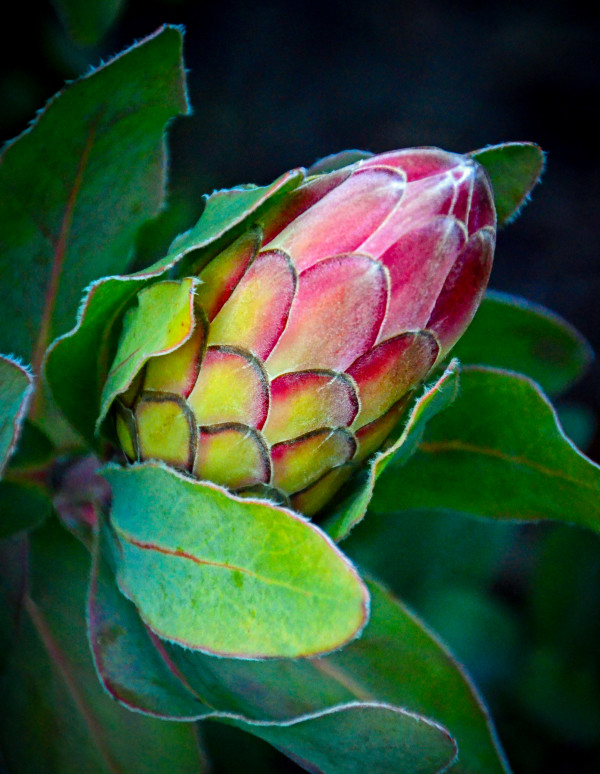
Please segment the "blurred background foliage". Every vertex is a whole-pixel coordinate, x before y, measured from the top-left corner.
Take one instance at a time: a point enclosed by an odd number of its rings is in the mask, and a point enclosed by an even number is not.
[[[138,263],[158,257],[174,234],[190,226],[200,214],[202,193],[243,182],[267,183],[283,171],[349,146],[381,151],[410,145],[436,145],[460,152],[507,140],[534,140],[549,154],[543,182],[518,224],[500,233],[491,286],[544,304],[573,323],[600,351],[600,152],[597,140],[600,70],[599,21],[577,2],[492,3],[422,0],[418,3],[333,1],[315,4],[294,0],[251,3],[231,0],[205,5],[193,0],[35,0],[11,6],[14,18],[0,26],[0,142],[20,133],[46,100],[65,83],[167,22],[186,25],[185,53],[194,116],[176,121],[170,130],[171,190],[168,209],[140,235]],[[478,521],[453,514],[413,512],[366,519],[343,546],[356,561],[378,575],[438,632],[468,669],[488,703],[515,773],[591,774],[600,770],[600,540],[590,533],[557,525],[526,526]],[[261,742],[225,726],[208,723],[202,731],[216,771],[299,772],[298,767]],[[600,369],[596,361],[587,376],[558,403],[566,432],[596,460],[600,460],[600,438],[595,424],[600,408]]]

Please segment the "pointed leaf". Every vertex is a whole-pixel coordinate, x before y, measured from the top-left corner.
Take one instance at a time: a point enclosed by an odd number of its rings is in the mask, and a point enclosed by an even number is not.
[[[378,511],[393,511],[414,508],[440,508],[496,518],[524,520],[554,519],[583,526],[600,531],[600,468],[578,451],[564,435],[551,405],[533,382],[520,375],[479,367],[469,367],[461,373],[461,393],[452,408],[429,424],[417,452],[403,469],[396,468],[380,480],[370,507]]]
[[[163,203],[166,169],[165,124],[176,115],[187,111],[181,54],[182,38],[180,29],[166,27],[63,90],[50,101],[31,127],[5,148],[0,165],[0,230],[5,237],[0,266],[1,283],[12,291],[5,297],[0,334],[0,346],[32,360],[34,372],[39,373],[44,351],[52,338],[65,332],[72,325],[83,288],[96,277],[124,270],[131,256],[138,228],[159,211]]]
[[[7,356],[0,356],[0,477],[3,472],[8,460],[15,450],[20,435],[22,424],[26,416],[29,402],[33,389],[33,377],[29,369]]]
[[[12,772],[59,772],[63,774],[132,772],[150,774],[159,771],[175,771],[187,774],[198,774],[205,769],[199,753],[193,727],[188,724],[166,723],[123,709],[102,690],[93,666],[86,635],[85,600],[90,558],[79,542],[54,522],[49,522],[31,537],[32,589],[23,609],[19,629],[1,679],[2,719],[0,726],[0,745],[3,767]]]
[[[474,159],[484,166],[491,180],[499,227],[517,216],[533,188],[539,180],[544,168],[544,153],[535,143],[513,142],[488,147],[471,153]]]
[[[388,774],[395,771],[404,774],[441,774],[457,758],[457,749],[454,741],[445,729],[428,719],[396,707],[371,702],[345,705],[295,719],[285,724],[255,724],[251,728],[246,724],[234,723],[269,742],[300,764],[305,769],[316,774],[363,774],[366,770],[371,774]]]
[[[162,277],[180,262],[179,276],[184,276],[197,263],[202,264],[234,240],[264,209],[275,205],[279,197],[300,184],[303,173],[297,171],[285,174],[269,186],[218,192],[209,197],[203,214],[195,227],[176,239],[166,257],[147,269],[130,276],[107,277],[92,284],[81,304],[75,328],[54,342],[48,352],[45,371],[55,399],[64,414],[87,442],[93,446],[96,420],[99,414],[100,394],[116,349],[119,331],[119,322],[126,306],[136,294],[151,282]]]
[[[311,655],[340,647],[359,633],[367,619],[368,595],[354,568],[322,532],[297,514],[264,502],[238,498],[210,482],[197,482],[159,464],[143,464],[127,468],[107,467],[104,474],[113,488],[111,522],[122,548],[118,568],[119,586],[137,606],[143,619],[162,637],[207,652],[253,658]]]
[[[347,495],[325,521],[324,526],[327,533],[337,542],[346,537],[354,526],[361,521],[365,514],[378,479],[389,464],[393,462],[395,467],[404,464],[414,452],[423,434],[426,423],[434,416],[452,403],[456,396],[458,388],[458,366],[456,361],[452,361],[444,373],[436,383],[427,387],[412,408],[404,429],[399,438],[388,448],[375,454],[370,465],[356,476]]]
[[[492,366],[522,373],[536,381],[550,395],[556,395],[564,391],[583,375],[593,356],[590,346],[572,326],[553,312],[520,298],[493,291],[487,293],[470,326],[454,348],[453,355],[466,365],[481,365]]]

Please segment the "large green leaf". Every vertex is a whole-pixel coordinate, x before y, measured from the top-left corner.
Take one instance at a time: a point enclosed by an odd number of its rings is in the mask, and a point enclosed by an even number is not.
[[[451,770],[457,774],[500,774],[507,769],[486,712],[464,672],[427,629],[395,599],[377,584],[369,582],[372,599],[372,617],[362,636],[341,650],[323,658],[251,661],[217,658],[162,642],[146,630],[133,607],[117,590],[109,559],[99,553],[92,580],[89,611],[90,637],[95,646],[99,674],[108,690],[121,701],[151,714],[175,717],[182,711],[181,700],[189,701],[189,690],[193,690],[206,704],[197,708],[198,717],[232,719],[241,727],[293,752],[290,736],[294,731],[292,720],[355,703],[370,704],[381,703],[435,720],[449,730],[459,747],[459,761]],[[331,755],[346,757],[342,736],[333,729],[327,744]],[[374,743],[383,748],[388,743],[383,726],[371,730]],[[356,751],[356,762],[371,771],[368,755]],[[180,678],[179,688],[165,677],[165,664],[171,667],[172,675]],[[288,723],[288,730],[278,738],[274,723]],[[269,738],[262,732],[261,723],[270,723]],[[399,765],[390,765],[388,771],[405,771]],[[355,712],[354,721],[361,723],[360,713]],[[157,661],[157,651],[165,661]]]
[[[165,258],[145,270],[129,276],[108,277],[93,283],[87,292],[79,311],[77,324],[74,329],[54,342],[48,352],[45,372],[52,389],[54,398],[66,417],[89,444],[94,445],[96,422],[100,412],[100,398],[117,346],[121,318],[127,306],[138,292],[150,283],[162,278],[177,266],[180,276],[197,261],[213,255],[231,241],[255,219],[260,213],[301,182],[303,173],[294,171],[282,176],[269,186],[216,192],[208,198],[205,210],[197,225],[177,239]]]
[[[16,447],[33,389],[33,378],[30,370],[11,358],[4,356],[0,356],[0,477],[3,472],[6,464]]]
[[[307,770],[319,774],[363,774],[366,770],[372,774],[388,774],[393,771],[408,774],[441,774],[457,758],[457,750],[454,742],[445,729],[427,719],[398,708],[382,704],[362,702],[338,707],[296,719],[285,724],[255,724],[251,731],[280,749]],[[247,724],[233,721],[237,726],[248,728]]]
[[[453,349],[453,355],[466,365],[483,365],[502,368],[522,373],[536,381],[549,395],[556,395],[565,390],[583,375],[593,356],[592,350],[581,334],[563,319],[543,307],[513,296],[497,292],[488,292],[478,310],[470,326]]]
[[[163,204],[166,172],[165,125],[176,115],[187,111],[183,66],[181,57],[182,39],[181,30],[168,26],[58,93],[37,117],[33,125],[3,150],[0,168],[0,232],[4,236],[0,256],[0,283],[11,292],[4,294],[0,346],[32,361],[37,374],[49,341],[72,327],[82,290],[93,278],[125,270],[130,259],[139,227],[158,212]]]
[[[198,774],[204,769],[193,727],[189,724],[166,723],[123,709],[102,690],[91,659],[86,635],[85,602],[89,558],[84,548],[53,521],[32,536],[31,568],[33,576],[30,596],[26,597],[19,628],[6,663],[6,670],[0,678],[0,693],[2,697],[2,721],[0,725],[0,757],[7,771],[23,774],[79,774],[83,772],[153,774],[158,771],[175,771],[182,774]]]
[[[456,396],[458,387],[457,362],[452,361],[442,376],[433,384],[426,387],[423,393],[416,401],[412,407],[405,426],[399,438],[386,449],[375,454],[368,467],[359,473],[351,483],[346,494],[342,493],[342,500],[327,517],[324,523],[324,528],[331,537],[338,542],[345,538],[350,532],[364,517],[378,479],[391,462],[397,465],[404,464],[414,452],[423,434],[427,422],[437,413],[450,405]]]
[[[451,409],[430,422],[417,452],[405,467],[389,469],[379,481],[370,506],[376,511],[394,511],[415,508],[438,508],[497,518],[523,520],[554,519],[600,530],[600,468],[578,451],[562,432],[552,407],[536,385],[526,377],[483,367],[470,367],[461,373],[461,392]]]
[[[475,151],[470,155],[486,168],[492,184],[499,227],[503,225],[517,215],[534,187],[539,180],[544,168],[544,154],[537,144],[522,142],[513,142],[496,145]]]
[[[121,589],[137,605],[142,617],[159,636],[206,652],[252,658],[312,655],[338,648],[360,633],[368,614],[368,594],[354,568],[323,532],[296,513],[264,502],[239,498],[208,482],[198,482],[159,463],[146,463],[126,468],[111,466],[103,471],[113,490],[111,522],[119,541],[118,579]]]

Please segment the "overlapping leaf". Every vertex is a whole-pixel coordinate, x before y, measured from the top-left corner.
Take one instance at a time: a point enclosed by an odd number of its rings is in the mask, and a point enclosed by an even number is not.
[[[84,771],[112,774],[117,771],[150,774],[159,771],[176,771],[185,774],[198,774],[205,769],[192,725],[166,723],[123,709],[106,694],[97,680],[85,632],[85,598],[89,559],[81,545],[53,521],[32,536],[31,566],[33,571],[31,596],[26,597],[18,629],[5,663],[5,670],[0,679],[2,699],[2,722],[0,726],[0,750],[3,764],[10,771],[34,774],[42,771],[79,774]]]
[[[108,277],[94,283],[87,292],[81,307],[76,327],[53,344],[49,351],[46,363],[46,375],[51,385],[54,397],[64,414],[87,442],[93,446],[96,423],[100,412],[100,397],[116,349],[122,315],[136,294],[150,283],[161,279],[177,265],[179,276],[184,276],[188,266],[219,250],[255,218],[262,210],[301,182],[303,174],[299,171],[285,174],[269,186],[218,192],[209,197],[202,217],[194,228],[177,239],[165,258],[146,270],[129,276]]]
[[[71,328],[84,286],[97,277],[126,269],[140,225],[158,212],[163,203],[166,171],[165,125],[174,116],[187,110],[181,50],[183,37],[177,28],[165,28],[65,89],[51,100],[29,129],[4,149],[0,169],[0,232],[5,236],[1,251],[0,280],[12,292],[4,299],[0,345],[32,361],[37,374],[49,340]]]
[[[0,356],[0,477],[3,472],[6,464],[16,447],[33,389],[33,378],[30,370],[11,358]]]
[[[551,405],[533,382],[519,375],[478,367],[469,367],[461,373],[461,392],[453,406],[430,423],[417,452],[405,467],[388,469],[378,483],[370,506],[376,511],[392,511],[416,508],[439,508],[498,518],[524,520],[552,519],[600,530],[600,468],[580,453],[563,434]]]
[[[555,395],[561,393],[582,376],[591,361],[592,355],[591,348],[579,332],[559,316],[540,306],[506,294],[497,292],[488,292],[468,329],[453,349],[453,354],[465,365],[484,365],[507,369],[529,376],[541,386],[548,395]]]
[[[537,144],[522,142],[510,142],[488,147],[471,153],[472,157],[485,167],[492,184],[499,227],[518,215],[533,188],[539,180],[544,168],[544,154]]]
[[[205,701],[197,710],[198,717],[237,718],[236,724],[297,755],[300,749],[292,743],[294,733],[304,731],[292,721],[303,716],[317,716],[338,706],[383,704],[434,720],[446,727],[458,743],[460,758],[452,769],[457,774],[499,774],[507,770],[486,713],[468,679],[450,656],[420,622],[376,583],[369,583],[372,600],[372,617],[361,637],[339,651],[322,658],[252,662],[211,657],[159,641],[143,626],[132,604],[117,591],[109,558],[101,553],[97,557],[91,588],[89,614],[90,632],[99,672],[108,690],[122,702],[158,716],[181,717],[190,711],[190,693]],[[345,757],[344,741],[335,724],[347,722],[342,715],[332,717],[333,728],[326,745],[330,754]],[[372,728],[373,743],[383,749],[390,741],[386,730]],[[370,750],[356,751],[355,762],[370,771]],[[352,713],[358,729],[362,722],[358,709]],[[287,723],[287,730],[278,735],[276,723]],[[398,764],[390,765],[389,771],[405,771]],[[170,676],[164,671],[167,664],[172,669]],[[406,736],[396,741],[404,745]]]
[[[312,655],[340,647],[359,633],[368,617],[368,594],[355,570],[332,542],[315,526],[300,515],[264,502],[235,497],[214,484],[196,481],[158,463],[147,463],[127,468],[109,467],[104,473],[113,490],[111,522],[119,541],[118,579],[121,589],[138,607],[143,619],[162,637],[193,648],[224,655],[255,658]]]

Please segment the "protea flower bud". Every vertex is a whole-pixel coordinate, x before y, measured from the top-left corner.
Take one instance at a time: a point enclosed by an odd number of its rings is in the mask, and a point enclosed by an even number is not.
[[[332,496],[358,464],[380,447],[400,419],[409,395],[459,338],[472,318],[488,282],[495,240],[495,214],[492,192],[483,167],[468,157],[427,148],[388,152],[330,173],[307,178],[285,201],[200,270],[196,304],[196,325],[191,337],[174,352],[150,358],[128,391],[118,399],[117,433],[130,459],[157,459],[238,491],[274,491],[303,514],[315,514]]]

